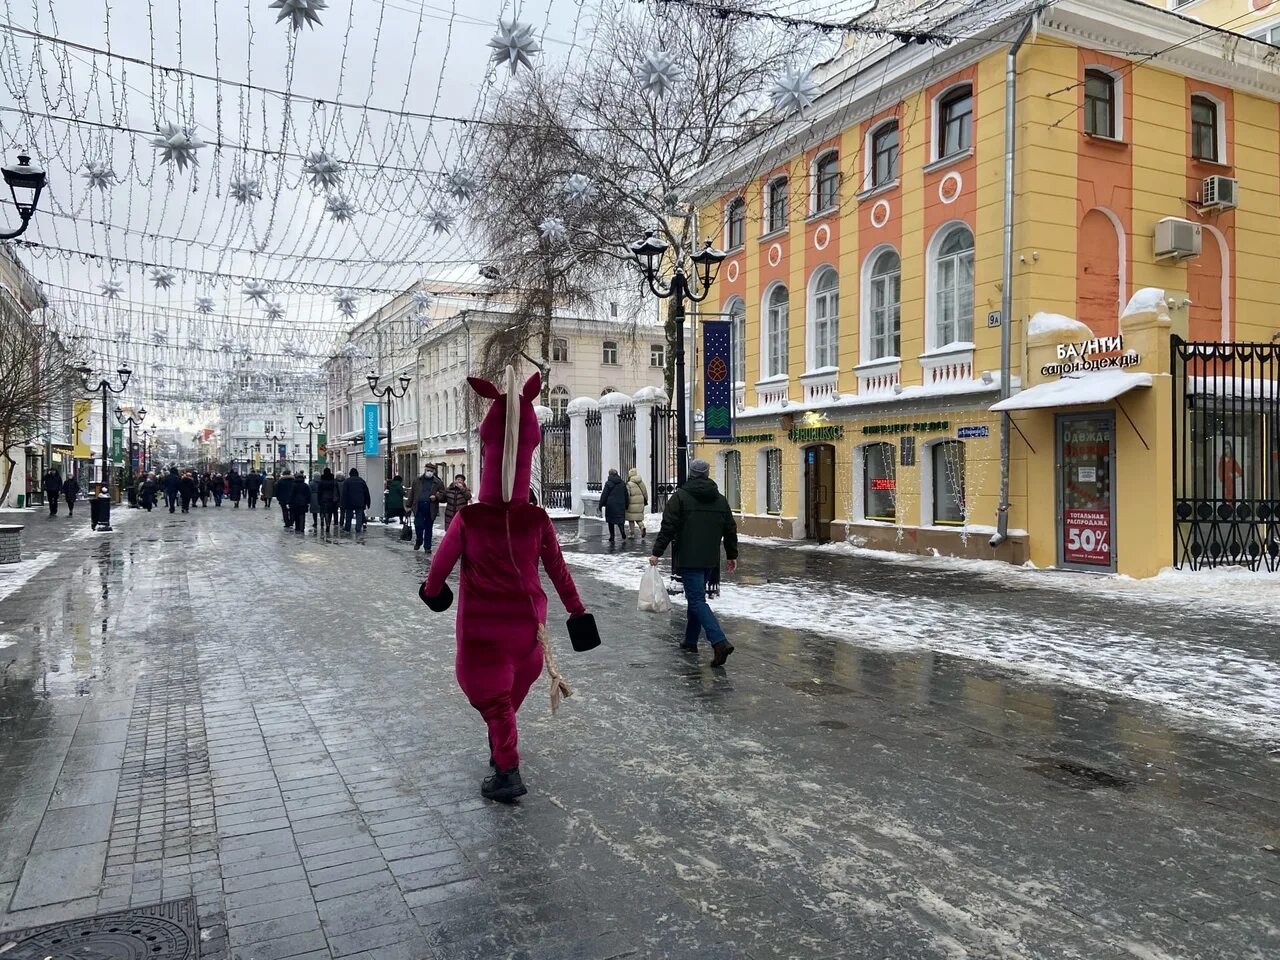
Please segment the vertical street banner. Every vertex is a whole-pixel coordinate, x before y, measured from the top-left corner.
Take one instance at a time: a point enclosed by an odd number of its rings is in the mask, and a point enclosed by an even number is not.
[[[111,459],[113,463],[123,463],[123,428],[112,428],[111,435]]]
[[[277,449],[277,459],[282,462],[287,460],[287,443],[279,443]]]
[[[379,405],[375,403],[364,403],[364,456],[369,457],[378,457],[380,448],[379,439]]]
[[[717,320],[703,322],[704,410],[704,434],[707,439],[729,439],[733,438],[735,397],[734,380],[732,371],[733,341],[732,320]]]
[[[327,433],[319,433],[316,437],[316,463],[317,467],[322,468],[326,466],[327,450]]]
[[[87,459],[92,455],[88,440],[88,435],[92,400],[74,400],[73,405],[73,457],[77,459]]]

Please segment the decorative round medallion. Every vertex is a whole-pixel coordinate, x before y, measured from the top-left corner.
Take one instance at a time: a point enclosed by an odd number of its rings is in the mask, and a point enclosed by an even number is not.
[[[782,249],[780,244],[775,242],[770,247],[768,253],[768,261],[771,266],[778,266],[782,257]]]
[[[939,198],[944,204],[952,204],[959,196],[963,187],[963,182],[960,174],[955,171],[951,171],[943,177],[939,184],[938,190]]]
[[[728,282],[736,282],[739,276],[739,264],[736,259],[730,262],[726,270],[726,278]]]
[[[872,226],[876,228],[883,228],[888,221],[890,216],[890,207],[888,201],[880,198],[872,208],[870,219]]]
[[[822,224],[815,230],[814,237],[814,245],[817,250],[822,250],[826,248],[830,241],[830,229],[828,224]]]

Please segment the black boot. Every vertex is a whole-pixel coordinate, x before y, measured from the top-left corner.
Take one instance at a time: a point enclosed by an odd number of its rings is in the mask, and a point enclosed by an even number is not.
[[[722,667],[735,648],[727,640],[713,646],[714,656],[710,664],[713,667]]]
[[[499,802],[508,803],[514,802],[517,798],[526,794],[527,790],[523,783],[518,766],[508,771],[498,770],[482,782],[481,793],[487,799]]]

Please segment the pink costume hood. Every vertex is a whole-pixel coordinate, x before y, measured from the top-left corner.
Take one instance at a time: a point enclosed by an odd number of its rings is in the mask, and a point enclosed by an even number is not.
[[[515,370],[509,365],[504,376],[506,392],[502,393],[497,385],[483,379],[469,377],[468,382],[477,394],[494,401],[481,424],[479,432],[482,448],[482,464],[478,496],[480,502],[495,504],[529,502],[532,457],[541,439],[541,432],[533,402],[539,395],[541,388],[541,374],[535,373],[518,390]]]

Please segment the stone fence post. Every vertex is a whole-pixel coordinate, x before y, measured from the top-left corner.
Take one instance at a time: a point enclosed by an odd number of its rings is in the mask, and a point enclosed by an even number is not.
[[[636,392],[633,399],[636,409],[636,466],[647,486],[652,483],[652,459],[653,447],[652,424],[652,411],[658,407],[664,406],[669,402],[666,394],[660,387],[648,386]],[[654,494],[651,489],[649,496],[652,503]]]
[[[619,413],[621,408],[632,405],[632,398],[620,392],[612,392],[601,397],[598,404],[601,414],[601,453],[602,481],[606,479],[610,470],[620,470],[619,425]]]
[[[570,423],[571,488],[570,495],[571,509],[579,509],[586,493],[587,471],[587,429],[585,419],[587,415],[597,409],[596,401],[588,397],[578,397],[569,403],[566,410]]]

